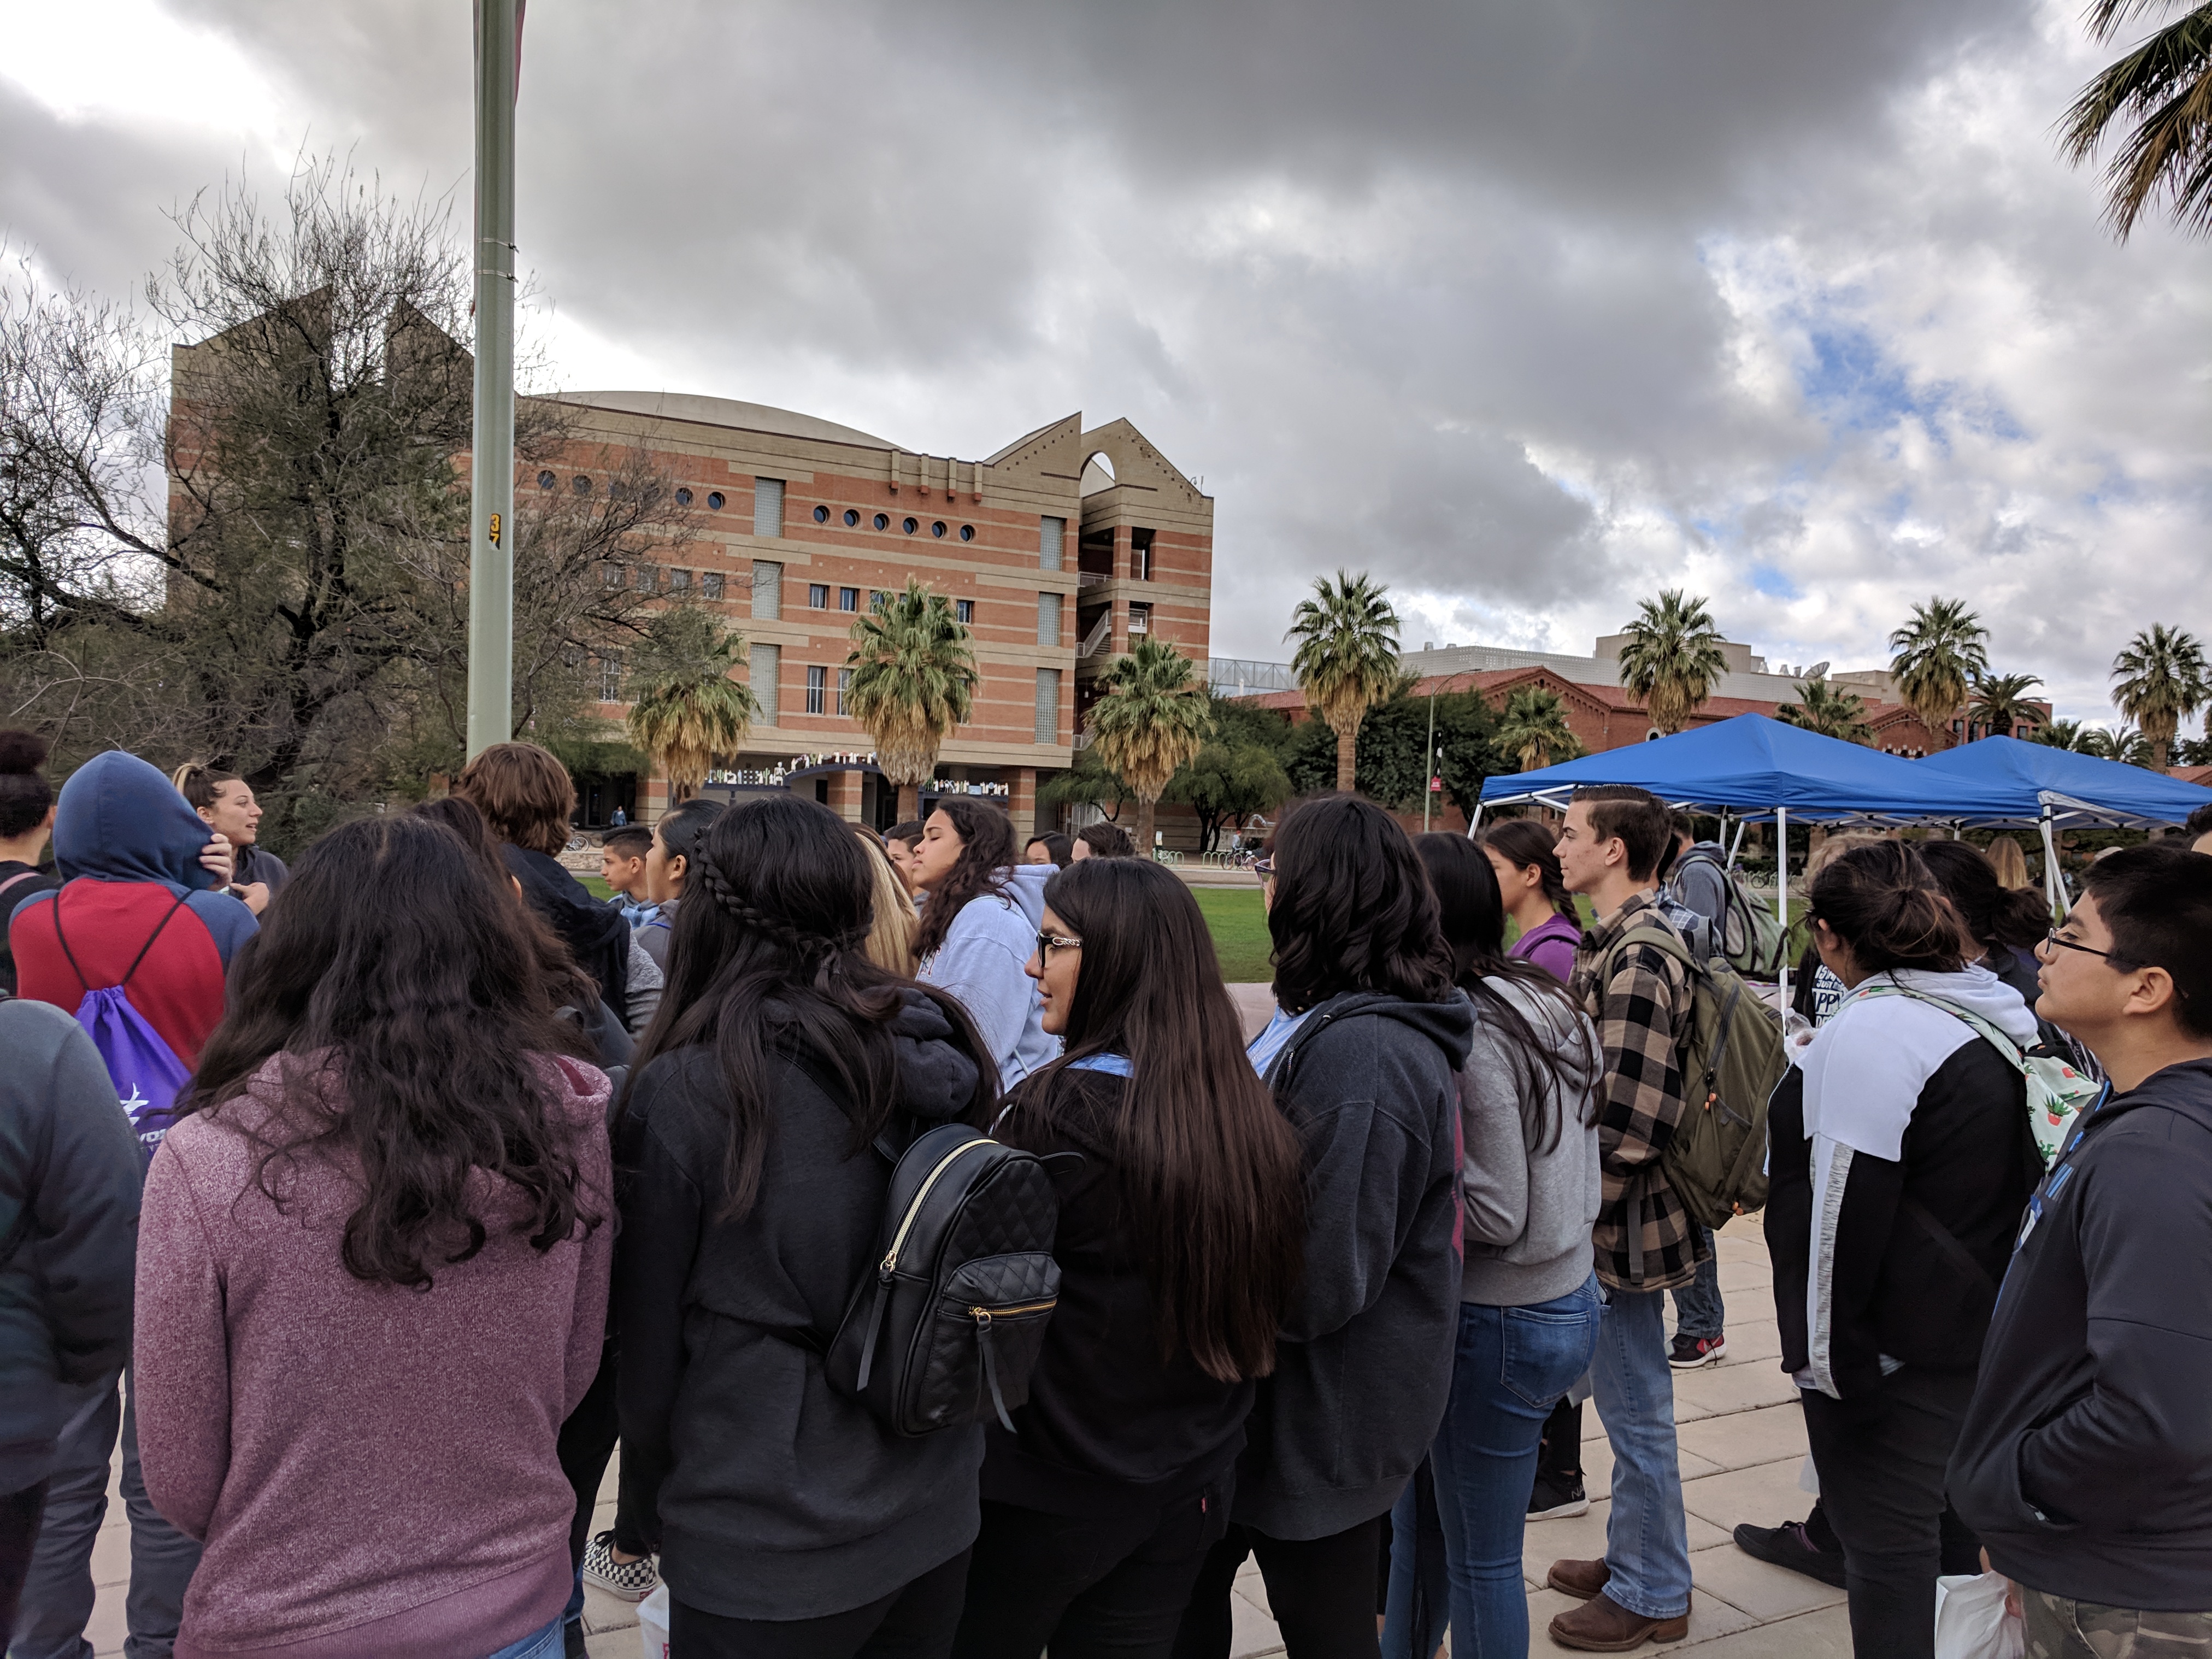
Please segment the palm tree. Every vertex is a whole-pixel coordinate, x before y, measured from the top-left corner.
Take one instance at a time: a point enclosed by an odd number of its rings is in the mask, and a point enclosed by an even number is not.
[[[2040,684],[2039,678],[2030,674],[2011,674],[2000,676],[1983,675],[1976,677],[1967,715],[1971,724],[1982,726],[1985,735],[2013,736],[2020,725],[2040,726],[2044,714],[2027,696],[2029,688]]]
[[[2185,230],[2203,234],[2212,229],[2212,4],[2197,3],[2100,73],[2084,88],[2062,121],[2061,152],[2076,167],[2090,159],[2118,122],[2132,121],[2133,128],[2106,168],[2106,220],[2123,241],[2154,198],[2166,198],[2172,216]],[[2131,19],[2150,9],[2174,10],[2177,0],[2094,0],[2087,20],[2093,39],[2107,42]]]
[[[732,753],[740,745],[759,707],[750,688],[729,677],[747,659],[743,636],[723,629],[710,615],[687,605],[665,611],[649,626],[648,641],[626,725],[632,741],[670,781],[672,799],[678,803],[697,793],[716,755]]]
[[[2124,726],[2111,731],[2092,726],[2084,732],[2079,746],[2080,751],[2101,758],[2147,768],[2156,766],[2157,750],[2149,740],[2138,730]]]
[[[1563,702],[1557,694],[1540,685],[1528,684],[1511,691],[1491,741],[1499,750],[1514,757],[1523,772],[1540,769],[1558,760],[1571,759],[1582,748],[1567,721]]]
[[[1103,694],[1090,710],[1088,726],[1099,761],[1123,780],[1138,799],[1137,842],[1148,857],[1152,845],[1156,803],[1178,770],[1200,752],[1211,717],[1207,685],[1188,659],[1164,641],[1146,636],[1103,676]]]
[[[910,578],[903,592],[880,601],[851,626],[852,647],[846,660],[853,676],[845,697],[848,714],[872,733],[878,766],[899,791],[899,817],[908,821],[918,815],[920,787],[933,776],[940,744],[971,713],[979,676],[969,644],[969,629],[959,621],[950,601]]]
[[[2155,751],[2157,766],[2165,768],[2177,726],[2212,699],[2205,653],[2200,643],[2187,631],[2155,623],[2140,633],[2115,658],[2111,673],[2119,683],[2114,691],[2114,704],[2136,724]]]
[[[1653,726],[1666,736],[1680,732],[1690,714],[1710,697],[1727,668],[1720,636],[1702,597],[1686,599],[1680,590],[1665,590],[1656,600],[1640,601],[1640,615],[1624,629],[1628,637],[1620,653],[1620,681],[1624,690],[1644,704]]]
[[[2074,752],[2092,752],[2092,742],[2102,735],[2094,728],[2086,728],[2078,721],[2055,718],[2047,724],[2039,726],[2030,741]]]
[[[1398,662],[1398,617],[1383,588],[1364,572],[1356,578],[1340,569],[1334,579],[1316,578],[1315,597],[1299,602],[1285,638],[1299,640],[1291,665],[1310,706],[1337,735],[1337,789],[1349,793],[1355,787],[1358,730],[1368,709],[1396,690],[1401,673]]]
[[[1904,700],[1936,744],[1950,747],[1949,725],[1974,681],[1987,672],[1986,629],[1963,601],[1933,597],[1925,605],[1914,605],[1911,622],[1893,632],[1888,641],[1895,653],[1890,666]]]
[[[1855,692],[1833,686],[1823,678],[1800,684],[1796,688],[1798,702],[1781,706],[1777,712],[1777,719],[1818,734],[1850,743],[1867,744],[1870,738],[1863,700]]]

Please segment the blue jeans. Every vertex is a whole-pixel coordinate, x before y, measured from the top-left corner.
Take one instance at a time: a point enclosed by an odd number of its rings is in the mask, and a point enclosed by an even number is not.
[[[1688,1610],[1692,1585],[1674,1414],[1673,1381],[1663,1323],[1663,1292],[1610,1289],[1592,1370],[1594,1397],[1614,1455],[1606,1559],[1611,1576],[1605,1592],[1615,1603],[1646,1619],[1672,1619]]]
[[[1717,1257],[1712,1230],[1701,1226],[1698,1230],[1708,1253],[1706,1260],[1699,1264],[1694,1283],[1673,1291],[1677,1316],[1677,1333],[1711,1340],[1721,1338],[1724,1328],[1724,1307],[1717,1279]]]
[[[1388,1611],[1382,1646],[1385,1659],[1430,1659],[1441,1638],[1448,1607],[1455,1659],[1524,1659],[1529,1641],[1522,1552],[1528,1500],[1544,1424],[1552,1409],[1590,1365],[1600,1333],[1601,1305],[1595,1274],[1568,1296],[1523,1308],[1462,1304],[1450,1395],[1431,1453],[1435,1516],[1419,1513],[1419,1482],[1411,1483],[1393,1514],[1393,1548]],[[1422,1547],[1428,1528],[1441,1523],[1443,1551]]]
[[[557,1617],[550,1623],[488,1656],[488,1659],[561,1659],[566,1650],[562,1617]]]

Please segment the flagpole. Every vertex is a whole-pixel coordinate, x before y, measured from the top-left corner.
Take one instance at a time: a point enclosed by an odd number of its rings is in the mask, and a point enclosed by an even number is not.
[[[514,146],[520,0],[477,0],[475,52],[475,351],[470,550],[469,653],[466,697],[466,750],[470,757],[512,735],[514,483],[514,314],[515,283],[514,224]]]

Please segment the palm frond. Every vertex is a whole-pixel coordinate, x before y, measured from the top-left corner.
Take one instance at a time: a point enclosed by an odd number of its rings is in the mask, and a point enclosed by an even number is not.
[[[2060,120],[2061,155],[2076,167],[2090,161],[2116,126],[2132,122],[2132,128],[2104,170],[2107,222],[2119,239],[2125,241],[2142,213],[2163,197],[2176,223],[2199,234],[2212,230],[2212,0],[2209,0],[2159,31],[2093,77]],[[2109,39],[2130,20],[2149,10],[2171,9],[2160,0],[2100,0],[2089,15],[2091,33],[2099,40]]]
[[[979,678],[967,629],[947,599],[910,578],[905,588],[854,622],[847,663],[853,675],[845,696],[848,712],[873,735],[878,765],[890,781],[902,787],[918,786],[932,777],[943,740],[970,717]]]

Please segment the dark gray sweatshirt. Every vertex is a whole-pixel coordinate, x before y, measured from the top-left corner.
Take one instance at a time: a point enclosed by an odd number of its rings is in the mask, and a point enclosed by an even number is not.
[[[1284,1325],[1275,1373],[1260,1384],[1232,1509],[1235,1518],[1278,1539],[1308,1540],[1329,1536],[1388,1511],[1428,1450],[1449,1394],[1460,1288],[1456,1073],[1468,1054],[1473,1011],[1456,990],[1445,1003],[1415,1003],[1375,993],[1337,997],[1311,1011],[1267,1073],[1274,1098],[1304,1139],[1309,1172],[1309,1234],[1298,1301]]]

